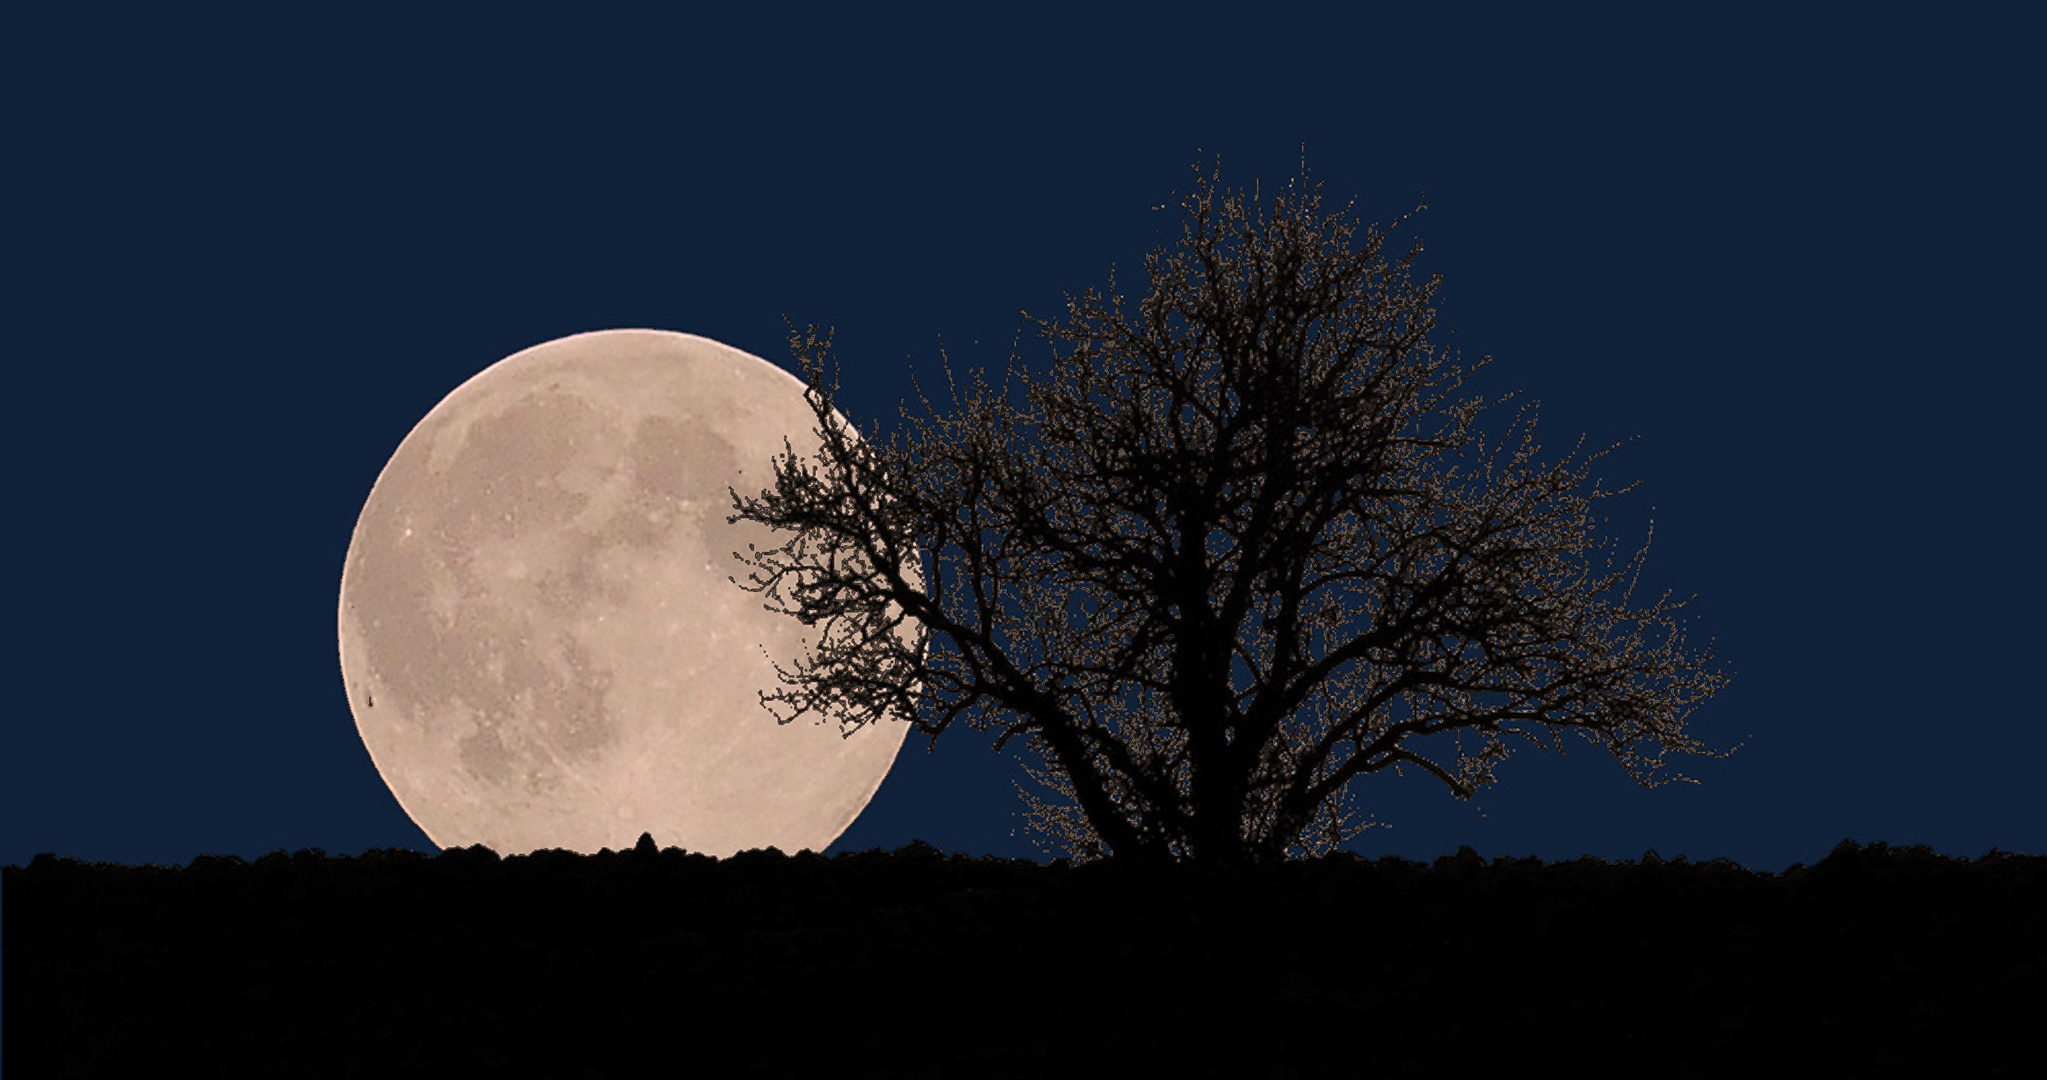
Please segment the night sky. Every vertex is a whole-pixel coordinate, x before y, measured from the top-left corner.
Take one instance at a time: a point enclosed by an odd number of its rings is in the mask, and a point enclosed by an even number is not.
[[[1713,641],[1735,681],[1691,717],[1695,734],[1735,755],[1677,763],[1702,784],[1639,789],[1603,750],[1572,738],[1569,757],[1521,750],[1472,804],[1418,775],[1364,781],[1380,821],[1353,849],[1426,860],[1468,843],[1483,855],[1730,858],[1764,871],[1817,860],[1845,836],[1959,854],[2047,851],[2038,408],[2042,393],[2041,18],[2027,7],[1640,7],[1561,15],[1516,4],[1329,15],[1315,7],[1161,5],[1114,17],[1086,5],[1028,4],[1001,15],[788,7],[760,16],[665,4],[662,13],[422,16],[410,8],[195,14],[180,6],[9,17],[0,62],[6,93],[9,661],[0,743],[0,864],[50,853],[125,863],[182,863],[197,855],[432,846],[384,787],[352,723],[336,660],[336,593],[352,526],[379,471],[410,427],[461,381],[519,349],[578,331],[645,326],[702,334],[792,368],[783,319],[833,327],[845,372],[840,407],[865,432],[892,432],[912,374],[939,388],[941,342],[959,373],[1048,355],[1020,313],[1049,317],[1113,266],[1134,302],[1144,253],[1179,236],[1173,197],[1217,153],[1232,186],[1298,175],[1302,142],[1328,202],[1382,223],[1429,202],[1399,237],[1424,236],[1427,268],[1444,273],[1438,343],[1496,358],[1478,385],[1540,399],[1546,456],[1634,437],[1598,474],[1642,486],[1611,506],[1611,536],[1629,553],[1656,520],[1643,593],[1694,593],[1692,638]],[[868,811],[832,851],[929,841],[943,850],[1033,858],[1013,788],[1018,762],[962,726],[937,745],[913,735]]]

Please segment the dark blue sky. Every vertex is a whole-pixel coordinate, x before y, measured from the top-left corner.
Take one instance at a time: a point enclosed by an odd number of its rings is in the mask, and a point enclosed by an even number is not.
[[[1001,15],[787,7],[774,14],[471,14],[116,11],[11,20],[6,34],[9,528],[11,652],[0,752],[0,864],[50,851],[100,861],[181,863],[197,854],[431,846],[382,785],[349,717],[334,648],[338,578],[353,523],[382,464],[413,424],[468,375],[521,348],[580,330],[652,326],[704,334],[791,367],[782,318],[836,327],[844,409],[864,430],[889,431],[913,370],[935,378],[941,336],[959,368],[1000,366],[1026,310],[1049,317],[1114,264],[1134,297],[1143,252],[1178,235],[1168,203],[1201,148],[1238,184],[1296,174],[1301,142],[1329,198],[1383,223],[1429,198],[1414,226],[1445,281],[1439,314],[1468,360],[1494,355],[1486,384],[1540,398],[1551,453],[1637,436],[1601,473],[1643,485],[1614,507],[1613,534],[1631,551],[1653,509],[1657,532],[1644,585],[1697,593],[1695,636],[1714,638],[1736,681],[1692,718],[1698,735],[1737,754],[1682,766],[1704,783],[1640,790],[1598,749],[1518,754],[1474,805],[1418,777],[1367,781],[1381,821],[1357,850],[1427,859],[1467,843],[1488,855],[1732,858],[1762,870],[1816,860],[1844,836],[1952,852],[2047,851],[2047,714],[2039,694],[2042,219],[2040,17],[2019,6],[1949,9],[1622,6],[1559,16],[1515,4],[1329,14],[1315,7],[1161,5],[1136,15],[1034,3]],[[1007,759],[963,729],[930,752],[913,736],[878,797],[834,850],[927,840],[947,850],[1029,857]]]

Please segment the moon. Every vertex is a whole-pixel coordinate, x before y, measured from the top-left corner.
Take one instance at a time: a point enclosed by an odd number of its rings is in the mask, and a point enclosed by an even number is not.
[[[340,584],[338,647],[348,703],[373,763],[403,809],[439,847],[483,844],[497,851],[626,849],[645,831],[661,843],[721,857],[752,848],[822,851],[852,823],[881,785],[908,730],[904,721],[872,723],[846,733],[830,719],[779,724],[758,699],[808,648],[798,619],[763,610],[763,595],[740,589],[748,570],[733,553],[779,547],[791,536],[748,521],[730,524],[730,487],[747,496],[773,486],[771,460],[789,448],[812,457],[820,445],[802,382],[763,359],[700,336],[658,330],[606,330],[552,340],[498,361],[451,392],[405,437],[376,480],[354,529]]]

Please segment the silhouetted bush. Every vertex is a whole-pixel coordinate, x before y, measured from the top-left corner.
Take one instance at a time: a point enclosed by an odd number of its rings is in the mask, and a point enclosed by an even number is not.
[[[807,1076],[1158,1074],[1296,1075],[1581,1074],[1615,1067],[1676,1077],[1801,1068],[1832,1074],[2018,1075],[2035,1008],[2047,995],[2047,859],[1994,852],[1976,860],[1846,841],[1818,863],[1771,876],[1724,862],[1483,859],[1468,848],[1429,864],[1343,854],[1252,870],[950,858],[925,845],[833,856],[757,851],[719,860],[644,843],[626,852],[499,857],[483,847],[332,858],[314,849],[244,861],[207,855],[182,868],[91,865],[46,855],[4,871],[5,1067],[17,1076],[145,1075],[167,1068],[197,1076],[618,1075],[648,1071]]]

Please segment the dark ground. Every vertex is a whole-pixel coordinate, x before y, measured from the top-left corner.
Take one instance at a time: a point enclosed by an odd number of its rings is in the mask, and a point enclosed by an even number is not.
[[[330,858],[314,850],[244,862],[205,856],[182,868],[91,865],[49,856],[4,871],[4,1063],[9,1076],[603,1076],[656,1073],[781,1076],[1326,1075],[1732,1075],[1812,1069],[1823,1075],[2031,1076],[2047,979],[2047,857],[1992,854],[1976,861],[1846,841],[1821,863],[1771,876],[1726,863],[1483,860],[1466,850],[1431,865],[1340,856],[1238,874],[945,857],[925,846],[826,857],[753,851],[722,861],[643,843],[632,852],[499,857],[482,848]]]

